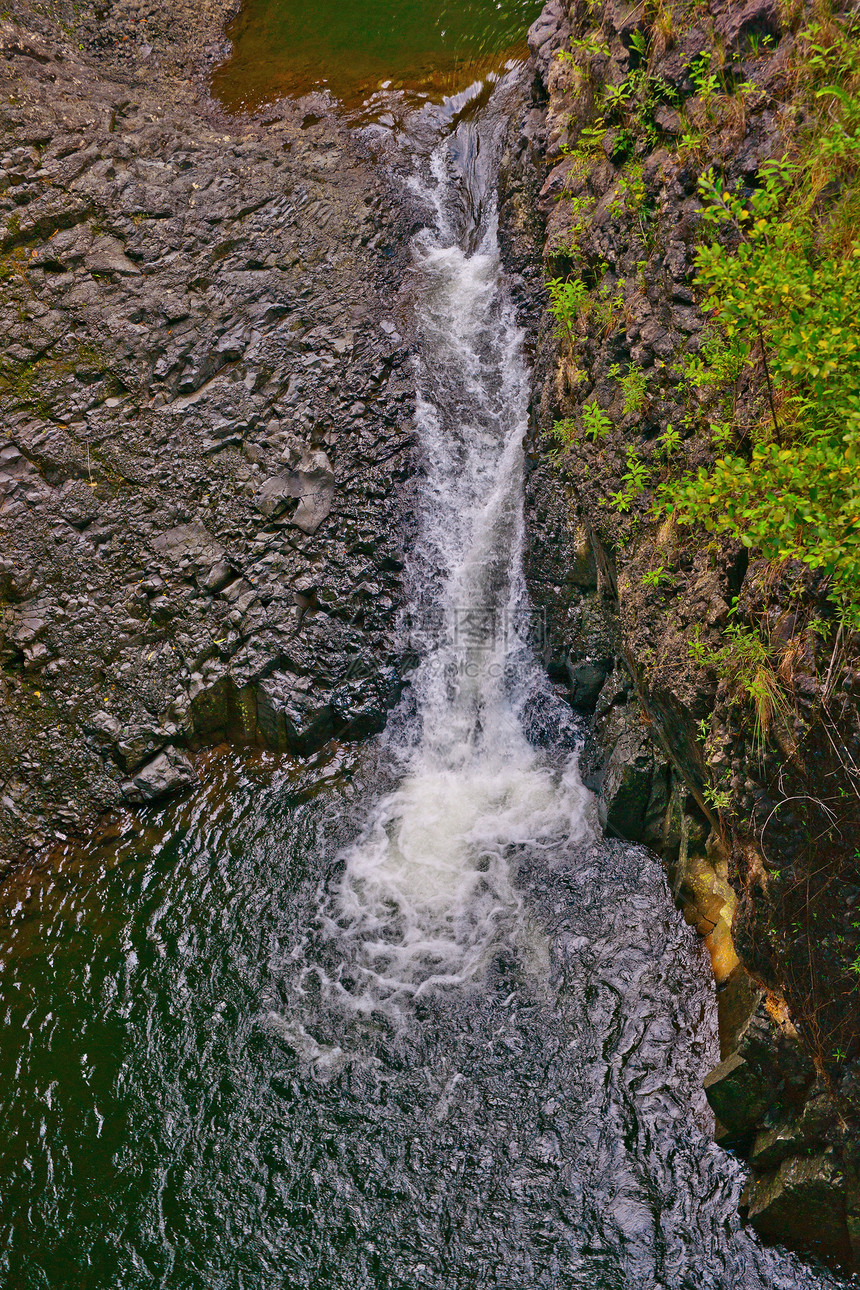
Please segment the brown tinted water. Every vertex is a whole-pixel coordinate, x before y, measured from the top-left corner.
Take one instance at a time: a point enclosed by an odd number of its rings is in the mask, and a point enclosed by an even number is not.
[[[230,58],[213,73],[212,92],[231,110],[253,109],[282,97],[300,97],[314,90],[326,90],[345,106],[354,109],[378,89],[393,89],[436,100],[456,92],[526,53],[525,32],[541,10],[540,0],[462,0],[457,5],[441,0],[262,0],[248,0],[227,32],[234,46]]]

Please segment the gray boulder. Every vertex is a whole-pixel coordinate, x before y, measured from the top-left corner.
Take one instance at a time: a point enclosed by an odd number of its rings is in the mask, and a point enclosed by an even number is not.
[[[704,1088],[708,1102],[721,1126],[731,1134],[751,1134],[760,1122],[768,1107],[770,1099],[766,1088],[757,1074],[741,1055],[734,1053],[716,1066],[704,1079]]]
[[[256,496],[255,503],[263,514],[273,518],[282,514],[287,510],[290,500],[299,498],[299,503],[290,521],[304,533],[314,534],[331,511],[334,495],[334,473],[328,458],[323,451],[312,451],[304,454],[297,468],[287,473],[271,477],[265,481]]]
[[[137,771],[130,780],[121,785],[124,799],[131,803],[149,803],[175,794],[197,782],[197,777],[189,757],[173,746],[169,746]]]

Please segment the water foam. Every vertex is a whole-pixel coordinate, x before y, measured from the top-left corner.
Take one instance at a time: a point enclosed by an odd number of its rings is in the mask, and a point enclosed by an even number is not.
[[[432,224],[413,240],[416,315],[419,338],[417,420],[425,460],[420,536],[411,562],[412,620],[424,656],[412,678],[405,776],[372,810],[360,838],[344,855],[342,875],[330,893],[322,919],[343,954],[343,972],[329,987],[360,1011],[375,1010],[442,985],[462,985],[476,978],[502,942],[524,937],[523,909],[516,885],[516,859],[523,849],[554,848],[581,841],[592,832],[590,801],[569,751],[532,746],[524,717],[537,696],[560,730],[570,715],[553,693],[529,645],[531,618],[523,577],[523,441],[528,425],[529,377],[522,340],[500,259],[492,191],[462,193],[464,184],[492,183],[496,162],[475,166],[476,151],[499,151],[498,117],[490,137],[478,138],[474,121],[461,125],[439,144],[412,185],[432,214]],[[461,217],[464,210],[485,212],[479,229]]]

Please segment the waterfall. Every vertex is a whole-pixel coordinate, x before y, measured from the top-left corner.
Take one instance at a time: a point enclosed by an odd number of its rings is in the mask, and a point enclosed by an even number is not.
[[[523,441],[528,422],[530,373],[499,249],[495,183],[511,78],[497,90],[501,108],[473,114],[461,110],[426,160],[418,160],[409,184],[432,218],[413,241],[413,294],[418,339],[416,420],[423,457],[420,530],[409,568],[411,637],[422,654],[390,742],[400,742],[402,781],[375,805],[359,838],[345,853],[343,873],[324,909],[328,930],[342,942],[350,985],[339,992],[360,1010],[381,1007],[440,984],[463,984],[478,975],[502,937],[517,937],[523,930],[513,864],[519,848],[558,850],[591,834],[590,797],[578,777],[570,711],[550,686],[530,644],[534,623],[524,582]],[[528,737],[534,711],[558,737],[538,748]]]

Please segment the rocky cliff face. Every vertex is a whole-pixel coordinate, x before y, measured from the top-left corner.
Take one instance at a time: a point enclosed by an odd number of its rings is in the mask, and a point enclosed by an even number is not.
[[[708,167],[752,191],[763,163],[789,150],[805,118],[793,74],[805,9],[756,0],[743,4],[637,5],[551,0],[530,36],[536,79],[534,104],[511,149],[505,199],[511,255],[523,271],[537,206],[544,218],[541,240],[545,278],[576,284],[582,298],[574,317],[560,325],[545,313],[538,343],[538,387],[528,495],[530,591],[549,621],[548,666],[590,723],[582,765],[608,831],[649,845],[664,855],[680,905],[710,948],[717,982],[723,1062],[705,1081],[721,1142],[751,1162],[746,1211],[762,1235],[844,1265],[860,1259],[858,991],[850,966],[860,952],[860,867],[857,859],[860,661],[857,634],[836,625],[826,583],[801,564],[769,565],[739,544],[652,517],[653,486],[629,487],[634,464],[652,483],[666,474],[667,426],[680,430],[673,450],[689,471],[712,464],[716,450],[702,427],[714,399],[705,380],[693,409],[681,375],[692,356],[709,371],[709,327],[696,290],[693,256],[703,237],[698,179]],[[733,620],[764,633],[783,695],[779,714],[764,731],[731,674],[715,662]],[[736,403],[761,398],[765,374],[760,366],[737,378]],[[583,422],[585,404],[600,410],[595,421]]]
[[[223,738],[306,754],[333,737],[348,738],[379,726],[400,685],[393,636],[410,446],[411,387],[403,368],[409,351],[395,307],[405,242],[381,174],[336,121],[286,105],[251,124],[222,116],[191,77],[218,36],[226,7],[153,3],[45,10],[13,5],[0,23],[2,174],[0,181],[0,314],[5,340],[0,376],[0,860],[5,865],[108,807],[154,799],[194,780],[194,749]]]

